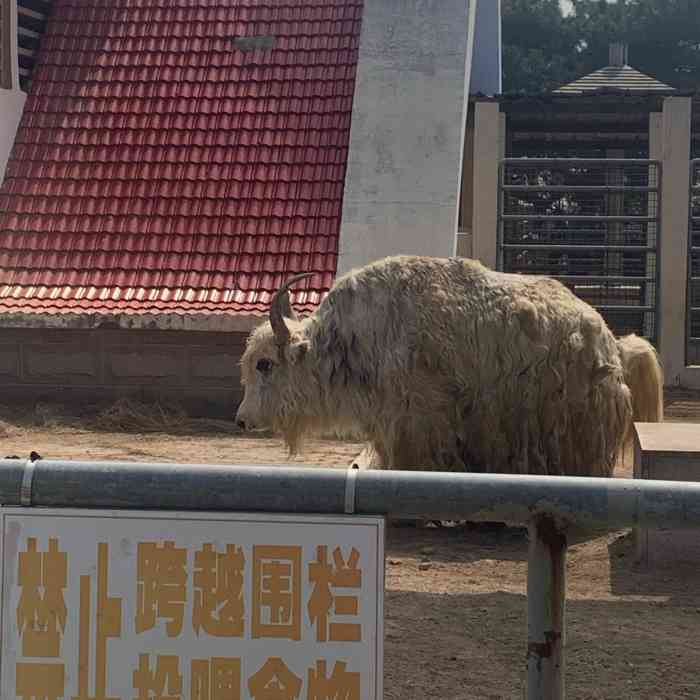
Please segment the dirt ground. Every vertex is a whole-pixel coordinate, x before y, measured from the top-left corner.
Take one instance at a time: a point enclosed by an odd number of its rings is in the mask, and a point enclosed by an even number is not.
[[[457,699],[520,699],[525,697],[526,571],[527,541],[523,529],[490,530],[467,526],[439,528],[389,528],[387,536],[385,627],[385,696],[386,700]],[[625,530],[576,542],[569,549],[567,569],[567,697],[579,700],[700,698],[700,565],[692,559],[646,570],[634,563],[632,534]],[[94,415],[69,418],[58,407],[43,406],[23,413],[0,409],[0,453],[26,457],[32,449],[46,458],[256,464],[285,464],[289,462],[280,441],[271,437],[239,437],[227,424],[180,424],[164,432],[142,433],[94,426],[86,430]],[[322,440],[311,442],[297,463],[345,467],[362,447],[349,442]],[[700,423],[700,395],[676,391],[667,397],[667,419]],[[631,475],[629,462],[618,470],[617,476]]]

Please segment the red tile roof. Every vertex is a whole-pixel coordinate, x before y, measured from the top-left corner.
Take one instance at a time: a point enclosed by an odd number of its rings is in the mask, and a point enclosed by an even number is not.
[[[0,312],[49,313],[264,312],[275,289],[293,272],[315,271],[292,299],[299,310],[315,308],[332,283],[336,269],[341,211],[363,0],[57,0],[41,46],[31,88],[0,195]],[[255,37],[244,48],[236,37]]]

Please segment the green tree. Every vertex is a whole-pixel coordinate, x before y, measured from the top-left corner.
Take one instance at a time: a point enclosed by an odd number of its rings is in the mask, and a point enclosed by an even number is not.
[[[629,62],[639,70],[679,89],[700,89],[700,7],[697,0],[618,0],[614,3],[597,0],[572,0],[574,8],[571,25],[580,42],[577,64],[579,76],[608,64],[608,43],[617,40],[627,41],[629,47]]]
[[[503,76],[504,91],[531,94],[546,92],[556,87],[566,80],[575,78],[577,55],[575,50],[576,40],[571,31],[571,22],[562,15],[558,0],[503,0],[502,8]]]
[[[612,3],[605,0],[571,0],[574,10],[570,16],[563,16],[558,0],[503,0],[502,13],[503,55],[503,82],[505,91],[533,94],[545,92],[608,64],[609,43],[620,40],[628,42],[630,63],[639,70],[682,90],[700,89],[700,8],[698,0],[618,0]]]

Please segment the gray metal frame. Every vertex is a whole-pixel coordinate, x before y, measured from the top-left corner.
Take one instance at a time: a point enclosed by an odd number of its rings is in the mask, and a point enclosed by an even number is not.
[[[692,323],[695,316],[700,317],[700,306],[692,306],[692,295],[694,285],[700,286],[700,269],[693,276],[693,254],[700,255],[700,246],[693,246],[694,224],[700,232],[700,216],[693,216],[693,194],[700,194],[700,182],[695,185],[694,180],[695,173],[700,171],[700,159],[693,159],[690,163],[689,218],[687,268],[686,327],[686,343],[685,362],[686,366],[699,363],[693,361],[691,357],[691,345],[696,344],[700,347],[700,336],[692,336]],[[695,355],[700,354],[700,350],[696,350]]]
[[[241,466],[112,462],[92,462],[0,460],[0,503],[7,506],[125,509],[190,510],[330,514],[384,515],[401,518],[505,521],[529,526],[527,663],[529,700],[562,700],[565,696],[565,578],[568,528],[605,531],[623,527],[700,527],[700,483],[673,481],[432,472],[353,470],[275,466]]]
[[[652,313],[654,317],[654,333],[650,340],[657,344],[660,324],[660,301],[662,292],[660,281],[662,238],[661,204],[662,194],[662,161],[649,159],[589,158],[503,158],[499,163],[498,177],[497,250],[497,269],[510,272],[506,269],[504,251],[509,250],[558,251],[605,251],[646,252],[655,254],[655,270],[653,276],[571,275],[548,274],[548,276],[566,283],[602,283],[629,282],[633,284],[654,283],[654,305],[612,304],[594,304],[595,308],[602,312],[626,311]],[[636,192],[657,193],[656,216],[552,215],[525,215],[504,213],[504,193],[517,191],[524,192]],[[623,223],[629,222],[656,223],[655,245],[642,246],[597,244],[504,243],[504,223],[508,221],[553,221]],[[508,185],[504,183],[505,170],[508,165],[537,166],[563,166],[567,165],[608,167],[612,165],[653,166],[657,174],[655,186],[598,185],[574,186]]]

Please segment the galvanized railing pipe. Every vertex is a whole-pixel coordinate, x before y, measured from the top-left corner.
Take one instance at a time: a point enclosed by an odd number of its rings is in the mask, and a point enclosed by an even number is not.
[[[602,478],[375,470],[356,473],[354,512],[358,514],[383,514],[400,518],[500,520],[527,525],[537,514],[551,515],[561,524],[604,529],[639,526],[700,527],[700,483]],[[261,466],[40,460],[34,463],[30,488],[32,506],[155,509],[337,513],[344,513],[347,478],[345,469],[274,466]],[[26,465],[25,460],[0,460],[0,505],[19,505]]]
[[[402,518],[484,520],[528,524],[530,531],[528,566],[528,699],[533,700],[560,700],[564,698],[566,529],[571,526],[605,530],[629,526],[700,527],[700,483],[621,479],[367,470],[363,471],[324,468],[89,462],[0,460],[0,505],[136,509],[378,514]]]

